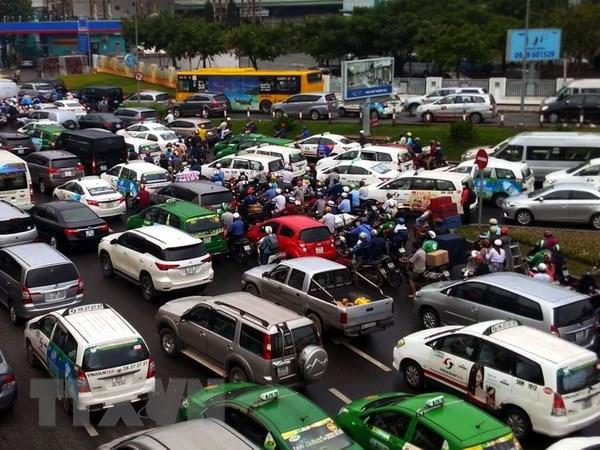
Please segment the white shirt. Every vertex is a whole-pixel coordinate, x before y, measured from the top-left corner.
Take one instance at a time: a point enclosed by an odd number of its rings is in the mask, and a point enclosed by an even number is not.
[[[294,173],[292,171],[285,169],[282,173],[282,180],[284,184],[291,184],[292,181],[294,177]]]
[[[531,278],[538,280],[544,281],[549,283],[553,281],[549,274],[548,274],[544,272],[541,272],[536,274]]]
[[[173,114],[173,113],[169,112],[165,117],[166,124],[172,122],[175,118]]]
[[[492,248],[488,253],[486,257],[487,259],[490,263],[494,263],[503,264],[505,261],[506,257],[504,249],[500,248],[501,249]]]
[[[279,194],[273,199],[273,203],[274,201],[276,207],[276,211],[280,212],[281,211],[285,208],[286,204],[286,198],[283,194]]]
[[[320,222],[324,224],[328,228],[331,233],[335,233],[335,215],[331,213],[327,213],[321,218]]]

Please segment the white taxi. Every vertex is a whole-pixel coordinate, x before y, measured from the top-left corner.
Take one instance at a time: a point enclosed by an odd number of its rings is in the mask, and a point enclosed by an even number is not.
[[[139,155],[142,159],[148,154],[152,157],[155,164],[158,164],[160,157],[162,153],[160,146],[155,142],[149,140],[131,137],[127,134],[124,138],[126,147],[128,148],[128,151],[133,151]]]
[[[252,181],[261,173],[269,173],[277,175],[281,174],[284,168],[284,163],[282,159],[275,156],[256,154],[240,154],[223,157],[207,165],[202,165],[201,174],[209,179],[213,177],[214,173],[219,170],[218,165],[220,165],[220,169],[223,173],[226,182],[233,178],[236,179],[240,176],[242,172],[248,177],[248,181]]]
[[[147,140],[154,142],[158,144],[162,151],[166,151],[168,144],[175,145],[179,143],[179,138],[173,131],[169,130],[167,131],[156,130],[152,131],[134,133],[132,137]]]
[[[76,180],[72,180],[56,187],[53,192],[52,196],[54,200],[74,200],[85,204],[100,217],[105,218],[124,214],[126,209],[125,199],[123,195],[115,190],[109,183],[101,179],[97,176],[87,176]]]
[[[155,131],[171,131],[169,128],[162,124],[155,122],[148,122],[144,123],[139,123],[133,124],[123,129],[117,131],[116,134],[120,135],[125,136],[135,137],[135,135],[142,132]]]
[[[170,185],[169,174],[167,170],[152,163],[146,162],[142,160],[134,160],[118,164],[109,169],[108,171],[101,174],[101,178],[109,183],[120,192],[131,192],[129,185],[133,184],[137,187],[142,184],[151,192]]]
[[[360,148],[360,144],[341,135],[325,132],[325,133],[314,135],[301,140],[297,141],[290,145],[300,149],[305,156],[313,158],[328,156],[333,152],[341,152]]]
[[[543,187],[547,187],[557,183],[573,183],[584,182],[596,184],[600,184],[600,158],[593,158],[574,167],[549,173],[545,178],[543,183]]]
[[[355,160],[375,161],[387,166],[392,169],[403,171],[412,169],[413,165],[412,159],[409,151],[406,147],[373,145],[368,144],[361,148],[349,150],[341,152],[333,152],[331,156],[319,159],[316,164],[317,170],[324,170],[342,163]]]
[[[238,153],[239,155],[248,154],[256,154],[274,156],[281,158],[285,165],[291,165],[294,176],[301,176],[305,174],[308,163],[305,157],[300,150],[294,148],[267,144],[263,144],[245,149]]]
[[[406,382],[412,389],[421,390],[427,380],[440,383],[461,393],[470,401],[499,415],[511,428],[520,441],[532,431],[550,436],[564,436],[588,426],[600,418],[600,376],[598,359],[595,353],[543,331],[521,325],[515,320],[494,320],[467,326],[448,326],[420,331],[400,339],[393,350],[393,367],[402,373]]]
[[[155,363],[142,336],[116,311],[106,304],[90,304],[57,311],[31,319],[25,326],[24,337],[28,362],[33,366],[41,366],[55,379],[61,382],[56,384],[65,390],[61,393],[61,402],[65,410],[70,413],[75,409],[81,411],[99,411],[110,408],[119,403],[134,403],[146,401],[155,393]]]
[[[344,161],[334,166],[324,170],[317,168],[317,180],[323,182],[326,180],[329,174],[336,170],[339,175],[340,183],[344,185],[358,185],[362,180],[366,185],[370,185],[391,180],[399,176],[400,172],[385,165],[377,161],[356,160],[352,161]]]

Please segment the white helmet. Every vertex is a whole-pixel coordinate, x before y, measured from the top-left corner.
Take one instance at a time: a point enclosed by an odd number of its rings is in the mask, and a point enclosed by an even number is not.
[[[265,226],[264,230],[266,234],[272,234],[273,232],[272,227],[270,226]]]
[[[436,239],[437,235],[436,234],[433,230],[431,230],[427,232],[428,237],[431,239]]]
[[[540,263],[537,267],[540,272],[545,272],[547,269],[547,265],[544,263]]]
[[[350,192],[350,187],[348,186],[344,186],[343,188],[343,192],[346,193]]]
[[[502,246],[502,241],[499,239],[495,239],[497,240],[494,240],[493,244],[496,246]]]
[[[296,200],[294,196],[290,196],[289,198],[288,196],[288,200],[290,203],[294,203],[295,201]]]
[[[361,134],[365,134],[365,131],[364,130],[360,130],[359,134],[360,133]]]
[[[281,188],[277,188],[276,191],[277,194],[282,194],[282,192],[283,192]]]
[[[471,255],[472,258],[476,258],[480,253],[480,252],[476,250],[472,250]]]
[[[341,243],[345,243],[346,242],[346,238],[343,236],[339,236],[339,239]]]
[[[233,215],[234,220],[235,219],[239,219],[240,218],[240,214],[237,212],[236,211]]]
[[[328,203],[329,206],[335,206],[335,202],[333,200],[329,200]]]
[[[397,250],[400,252],[398,253],[402,255],[406,253],[406,251],[404,247],[401,247]]]
[[[359,235],[359,239],[363,240],[367,238],[367,233],[365,232],[361,232]]]
[[[378,231],[375,229],[374,228],[371,232],[372,237],[373,236],[377,236],[378,235]]]
[[[343,192],[341,195],[342,198],[348,198],[348,194],[347,192]]]
[[[221,163],[217,163],[216,166],[217,168],[221,168],[221,166],[222,168]]]

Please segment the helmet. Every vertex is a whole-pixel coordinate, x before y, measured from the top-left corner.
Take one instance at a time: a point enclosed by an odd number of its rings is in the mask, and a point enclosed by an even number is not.
[[[324,212],[327,213],[331,213],[332,210],[331,207],[328,206],[324,208]]]
[[[411,135],[412,137],[412,133],[410,131],[406,133],[406,136],[410,137]]]
[[[288,201],[292,203],[294,203],[296,199],[295,198],[294,196],[290,196],[289,198],[288,196]]]
[[[431,230],[427,232],[427,236],[431,239],[436,239],[437,235],[436,234],[433,230]]]
[[[491,225],[498,225],[498,220],[495,218],[490,218],[488,222],[490,226]]]
[[[392,215],[388,213],[384,215],[384,220],[388,221],[392,220]]]
[[[472,250],[471,253],[471,257],[474,258],[475,258],[480,255],[480,252],[476,250]]]
[[[365,232],[361,232],[359,235],[359,239],[363,240],[367,238],[367,233]]]
[[[234,220],[235,219],[239,219],[240,218],[240,214],[237,212],[236,211],[233,215]]]
[[[343,236],[339,236],[339,239],[341,243],[345,243],[346,242],[346,238]]]
[[[364,130],[360,130],[359,134],[360,133],[361,134],[365,134],[365,131]]]
[[[398,250],[401,255],[405,254],[406,252],[405,248],[404,247],[400,247],[399,250]]]
[[[281,188],[277,188],[276,191],[277,194],[282,194],[282,192],[283,192]]]
[[[545,238],[546,237],[553,236],[553,233],[549,230],[545,230],[543,234]]]
[[[216,166],[217,168],[221,168],[221,166],[222,168],[221,163],[217,163]]]
[[[378,235],[378,231],[375,229],[374,228],[371,232],[372,237],[373,236],[377,236]]]
[[[329,200],[328,203],[329,206],[335,206],[335,202],[333,200]]]
[[[347,192],[343,192],[341,195],[342,198],[348,198],[348,194]]]
[[[501,233],[503,236],[507,236],[509,233],[509,228],[505,226],[501,228]]]
[[[397,219],[397,223],[401,225],[404,225],[405,223],[405,219],[402,217],[401,217]]]
[[[544,263],[540,263],[537,267],[540,272],[545,272],[547,269],[547,265]]]
[[[502,246],[502,241],[499,239],[497,239],[493,241],[494,245],[495,246]]]
[[[266,234],[272,234],[273,232],[272,227],[270,226],[265,226],[264,230]]]
[[[348,186],[344,186],[343,188],[343,192],[346,193],[350,192],[350,187]]]
[[[388,205],[389,205],[390,208],[395,208],[396,206],[396,202],[394,200],[390,200]]]

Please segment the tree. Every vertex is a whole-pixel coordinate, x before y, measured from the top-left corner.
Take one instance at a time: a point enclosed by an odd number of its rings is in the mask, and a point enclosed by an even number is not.
[[[33,13],[31,2],[31,0],[0,0],[0,17],[8,17],[9,21],[24,20],[29,20]]]
[[[584,59],[591,60],[600,54],[600,28],[598,25],[600,22],[600,4],[588,2],[573,6],[561,15],[560,24],[563,30],[563,54],[575,59],[577,66],[577,71],[581,71],[581,66]]]
[[[321,18],[314,18],[306,20],[301,27],[299,32],[303,50],[315,59],[322,65],[329,64],[331,60],[335,60],[343,58],[349,51],[346,44],[349,33],[348,21],[346,17],[332,15]]]
[[[204,17],[206,21],[210,23],[214,22],[215,16],[214,6],[210,0],[207,0],[204,9]]]
[[[190,47],[196,51],[196,55],[199,55],[202,60],[203,67],[206,67],[207,60],[218,54],[223,53],[226,49],[223,43],[223,35],[222,28],[218,25],[214,23],[209,23],[201,19],[193,19],[191,26],[192,28],[190,36],[189,34]]]
[[[247,23],[239,26],[228,31],[225,36],[225,41],[227,48],[234,50],[239,57],[244,56],[248,57],[253,67],[258,70],[258,59],[273,61],[278,57],[288,52],[291,44],[287,41],[288,31],[287,25],[273,25],[269,26],[251,23]]]
[[[234,0],[230,0],[227,4],[226,13],[226,25],[229,29],[239,25],[240,21],[239,11],[236,4],[235,4]]]

